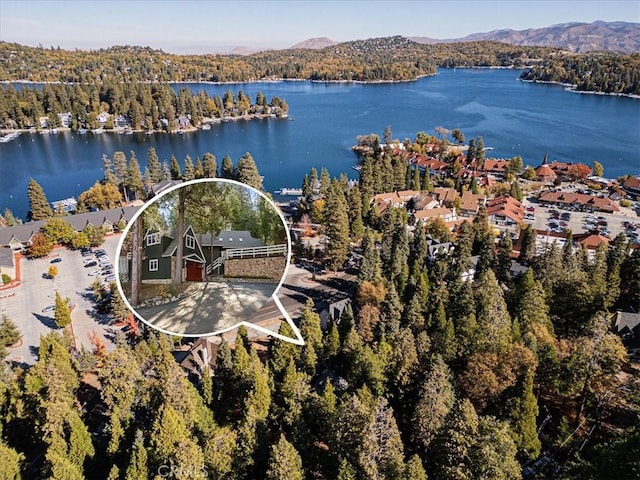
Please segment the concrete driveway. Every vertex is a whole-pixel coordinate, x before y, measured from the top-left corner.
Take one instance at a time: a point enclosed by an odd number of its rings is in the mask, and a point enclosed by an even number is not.
[[[278,284],[272,283],[231,282],[212,282],[193,283],[189,288],[188,296],[178,301],[156,306],[137,309],[137,313],[150,325],[171,333],[185,335],[205,335],[229,328],[243,321],[250,321],[252,315],[268,302]]]
[[[17,287],[3,292],[0,301],[1,312],[8,315],[16,324],[22,333],[22,344],[14,348],[10,348],[6,360],[15,364],[32,365],[37,361],[40,336],[48,334],[52,330],[57,330],[53,310],[43,311],[54,304],[56,290],[64,297],[69,297],[71,305],[75,305],[71,314],[75,345],[79,350],[83,344],[88,349],[93,348],[88,335],[93,331],[109,347],[115,330],[110,326],[111,320],[106,316],[97,315],[93,308],[93,297],[89,287],[96,277],[91,277],[86,274],[93,268],[84,268],[80,251],[72,251],[65,248],[55,248],[49,257],[30,260],[25,258],[21,259],[21,285]],[[120,235],[115,235],[107,238],[101,247],[108,253],[110,258],[114,258]],[[60,272],[54,281],[43,277],[54,259],[59,258],[60,262],[55,264]]]

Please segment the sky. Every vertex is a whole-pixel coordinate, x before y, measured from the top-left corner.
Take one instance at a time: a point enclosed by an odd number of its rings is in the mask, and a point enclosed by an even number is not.
[[[301,41],[315,37],[327,37],[336,42],[394,35],[430,37],[438,39],[459,38],[469,34],[508,28],[520,30],[570,22],[617,21],[640,22],[640,0],[474,0],[395,0],[306,0],[270,1],[238,0],[233,1],[189,0],[73,0],[0,0],[0,40],[34,46],[87,49],[104,48],[115,45],[135,45],[159,48],[172,53],[191,53],[224,52],[236,47],[247,47],[252,49],[287,48]]]

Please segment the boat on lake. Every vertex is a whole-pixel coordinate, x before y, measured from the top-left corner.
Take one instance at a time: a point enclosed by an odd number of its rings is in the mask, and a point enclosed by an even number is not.
[[[283,187],[279,190],[277,190],[273,193],[276,193],[285,196],[301,196],[302,194],[302,189],[300,188],[289,188]]]
[[[201,130],[209,130],[211,129],[211,125],[207,123],[208,124],[202,124],[200,127]]]

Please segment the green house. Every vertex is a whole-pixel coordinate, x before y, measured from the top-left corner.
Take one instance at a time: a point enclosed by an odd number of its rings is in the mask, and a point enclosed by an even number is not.
[[[175,269],[177,242],[174,237],[162,233],[157,230],[149,230],[145,233],[142,268],[142,283],[171,283]],[[183,245],[183,251],[182,279],[188,281],[203,281],[205,277],[205,258],[197,236],[190,225],[185,229]]]

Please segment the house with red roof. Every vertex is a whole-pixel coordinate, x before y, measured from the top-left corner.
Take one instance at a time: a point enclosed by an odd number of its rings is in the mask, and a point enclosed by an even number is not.
[[[512,197],[507,195],[489,200],[486,205],[486,210],[489,222],[496,225],[515,225],[523,223],[524,220],[525,210],[524,206],[519,201]]]

